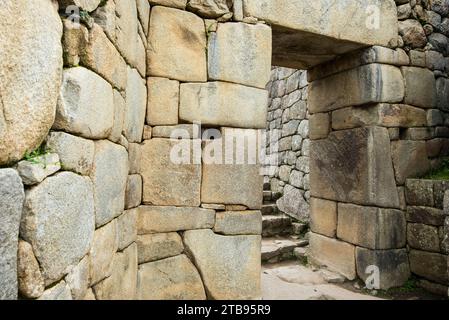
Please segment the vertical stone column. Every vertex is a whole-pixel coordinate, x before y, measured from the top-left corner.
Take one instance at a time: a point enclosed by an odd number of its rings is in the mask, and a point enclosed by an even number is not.
[[[310,258],[315,263],[325,265],[351,279],[358,277],[364,280],[374,271],[368,266],[375,266],[379,272],[381,289],[402,285],[410,275],[406,248],[406,229],[404,192],[403,188],[404,180],[403,175],[425,172],[427,159],[424,152],[425,162],[418,159],[423,155],[415,148],[402,154],[400,162],[395,159],[395,143],[412,143],[399,139],[399,132],[405,127],[426,126],[426,112],[403,101],[418,88],[406,84],[408,68],[404,67],[410,63],[405,51],[376,47],[346,55],[333,62],[313,68],[309,73],[310,136],[312,140],[310,148],[311,221]],[[410,174],[409,167],[417,168]],[[406,162],[405,169],[401,166]]]
[[[267,25],[228,22],[224,16],[218,20],[202,19],[215,16],[204,8],[191,8],[194,13],[177,8],[154,6],[151,10],[148,40],[147,63],[148,105],[142,152],[143,204],[138,211],[139,298],[144,299],[249,299],[260,297],[260,249],[262,190],[263,179],[257,159],[259,130],[265,128],[268,92],[264,89],[269,79],[271,66],[271,30]]]

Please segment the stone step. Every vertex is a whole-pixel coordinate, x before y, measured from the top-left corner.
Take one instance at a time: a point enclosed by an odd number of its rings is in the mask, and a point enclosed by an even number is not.
[[[262,236],[267,237],[273,236],[280,235],[290,234],[292,230],[291,220],[292,219],[285,215],[263,215],[262,218]]]
[[[276,204],[274,203],[264,203],[261,209],[262,215],[276,215],[280,212],[279,211]]]
[[[274,263],[279,262],[285,260],[295,259],[293,252],[296,248],[307,246],[309,241],[300,239],[280,238],[266,238],[262,240],[262,248],[261,253],[262,262],[267,263]]]

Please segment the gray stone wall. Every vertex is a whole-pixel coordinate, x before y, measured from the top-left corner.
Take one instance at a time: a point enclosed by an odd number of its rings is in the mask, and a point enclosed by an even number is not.
[[[270,189],[274,196],[279,210],[297,220],[307,221],[309,216],[309,201],[310,197],[309,184],[309,117],[307,106],[307,72],[288,68],[274,67],[271,73],[271,78],[267,88],[270,94],[267,121],[267,133],[266,146],[267,160],[271,162],[266,168],[266,182],[270,184]]]

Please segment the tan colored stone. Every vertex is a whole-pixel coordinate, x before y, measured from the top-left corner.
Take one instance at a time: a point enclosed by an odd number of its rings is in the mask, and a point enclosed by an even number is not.
[[[143,28],[145,34],[147,35],[149,30],[150,8],[150,5],[148,1],[149,0],[137,0],[136,3],[138,12],[138,16],[141,24]]]
[[[166,206],[162,207],[154,206],[140,206],[138,216],[138,234],[158,233],[197,229],[202,229],[213,228],[215,221],[215,211],[201,208],[185,207],[170,207]]]
[[[266,25],[251,25],[243,23],[225,23],[218,25],[217,31],[209,34],[208,51],[208,76],[210,80],[216,80],[236,83],[263,89],[265,88],[269,80],[271,68],[271,49],[272,45],[271,32],[271,28]]]
[[[186,8],[187,0],[149,0],[150,4],[153,5],[160,5],[173,8],[184,9]]]
[[[87,138],[94,139],[98,139],[107,138],[110,134],[112,129],[114,117],[113,91],[110,84],[98,75],[91,71],[82,67],[77,67],[64,70],[63,81],[57,108],[55,123],[52,128],[61,130]],[[91,106],[95,101],[95,107]]]
[[[26,152],[31,152],[39,146],[53,124],[61,78],[62,64],[62,48],[61,44],[62,26],[60,18],[56,8],[50,0],[31,1],[21,0],[4,0],[0,12],[0,18],[2,25],[0,32],[0,57],[0,90],[1,94],[0,105],[0,164],[3,165],[20,160]]]
[[[209,298],[213,299],[224,300],[255,299],[260,298],[260,280],[261,264],[260,260],[261,252],[261,236],[223,236],[214,234],[212,230],[192,230],[184,232],[184,241],[186,249],[193,258],[201,274]]]
[[[406,87],[404,102],[408,104],[424,108],[432,108],[436,106],[437,98],[435,78],[432,71],[424,68],[410,67],[403,67],[401,68],[405,81],[405,89]]]
[[[65,278],[65,282],[66,282],[71,291],[72,296],[73,300],[82,300],[85,296],[89,287],[90,281],[90,260],[89,256],[85,256],[70,272]]]
[[[145,82],[140,76],[136,69],[132,69],[128,68],[128,79],[126,91],[126,107],[123,132],[129,142],[141,142],[143,133],[143,128],[145,120],[147,97],[147,92]]]
[[[378,64],[369,64],[336,74],[323,79],[317,80],[312,82],[309,87],[309,110],[311,113],[324,112],[350,106],[356,106],[371,103],[378,103],[382,102],[389,103],[398,103],[402,101],[404,97],[404,83],[400,69],[394,66]],[[346,92],[342,96],[341,92]]]
[[[137,239],[138,252],[138,256],[139,264],[164,259],[170,257],[176,256],[180,254],[184,251],[184,246],[181,238],[178,233],[174,232],[169,233],[161,233],[153,234],[139,235]]]
[[[206,145],[203,151],[203,172],[201,188],[201,202],[206,203],[220,203],[228,205],[243,205],[251,209],[260,209],[262,205],[263,193],[262,195],[263,183],[263,177],[260,173],[260,168],[258,156],[259,144],[259,139],[257,130],[253,130],[222,128],[222,138],[211,141]],[[213,159],[208,158],[213,154]]]
[[[201,137],[200,126],[196,124],[178,124],[180,125],[168,126],[159,126],[153,127],[152,134],[153,138],[164,138],[177,139],[181,138],[186,139],[200,139]]]
[[[309,259],[314,263],[327,266],[331,270],[339,273],[345,276],[347,279],[352,280],[356,278],[355,248],[353,245],[313,233],[310,233],[310,244],[309,251],[310,249]]]
[[[426,145],[425,141],[400,140],[391,142],[391,151],[397,184],[404,184],[407,178],[413,178],[418,177],[426,173],[430,170],[430,163],[428,159]]]
[[[149,77],[147,80],[148,96],[148,100],[146,120],[148,124],[153,126],[168,125],[173,125],[178,124],[179,87],[179,81],[171,80],[165,78]]]
[[[32,247],[28,242],[20,240],[18,245],[17,260],[17,271],[18,285],[19,291],[21,295],[27,298],[37,298],[43,294],[45,287],[44,279],[40,270],[39,264],[34,255]]]
[[[78,7],[83,10],[90,12],[94,11],[100,4],[102,0],[60,0],[59,2],[62,9],[64,9],[70,5],[74,5]]]
[[[142,149],[140,144],[134,143],[129,143],[128,146],[128,156],[129,170],[129,174],[140,174],[141,172],[142,160]]]
[[[44,291],[44,293],[37,299],[40,300],[72,300],[70,289],[65,282],[66,281],[60,281],[59,283]]]
[[[147,62],[148,66],[147,75],[151,76],[162,77],[184,81],[207,81],[206,52],[206,33],[203,20],[191,13],[171,8],[158,6],[151,9],[150,29],[148,40],[149,49],[147,53]]]
[[[147,263],[139,266],[138,276],[139,274],[138,294],[140,300],[205,300],[206,296],[202,282],[199,274],[195,267],[185,255],[177,256],[154,262]]]
[[[124,148],[106,140],[95,141],[95,153],[93,169],[90,175],[94,186],[95,214],[96,226],[98,227],[107,223],[122,213],[124,209],[125,193],[126,185],[128,174],[128,154]]]
[[[137,245],[133,244],[121,252],[115,253],[111,264],[111,274],[110,276],[94,286],[95,295],[98,300],[135,300],[137,296]]]
[[[312,141],[310,148],[310,179],[311,195],[337,201],[388,207],[399,207],[399,201],[390,152],[390,142],[387,128],[378,127],[363,128],[332,132],[326,139]]]
[[[228,235],[260,235],[262,232],[262,215],[260,211],[226,211],[222,212],[216,212],[216,220],[214,228],[214,232],[221,234]]]
[[[337,229],[337,203],[333,201],[326,200],[317,198],[310,198],[310,227],[313,232],[321,234],[330,237],[335,237]]]
[[[90,252],[91,263],[90,266],[90,272],[91,284],[95,284],[107,277],[111,276],[112,268],[112,262],[115,252],[117,251],[118,245],[117,223],[114,219],[113,221],[95,231],[94,238]]]
[[[126,187],[125,198],[125,209],[129,209],[134,208],[140,205],[142,201],[142,178],[139,174],[129,175],[128,178]]]
[[[196,142],[189,140],[182,141],[156,138],[157,139],[145,140],[141,147],[142,155],[143,198],[144,204],[163,205],[188,206],[200,206],[201,164],[193,164],[193,147]],[[178,156],[177,149],[180,149],[188,159],[188,164],[176,164]]]
[[[332,114],[332,127],[336,130],[347,129],[364,126],[377,125],[387,127],[419,127],[427,125],[426,118],[426,114],[424,110],[407,105],[401,104],[377,104],[373,106],[350,107],[333,111]]]
[[[126,104],[125,100],[120,93],[116,90],[115,89],[113,94],[114,100],[114,118],[113,127],[111,131],[111,133],[108,139],[109,139],[114,142],[119,143],[120,139],[124,126],[125,115],[126,109]]]
[[[228,13],[230,13],[230,6],[232,5],[232,1],[226,0],[190,0],[187,5],[188,9],[203,17],[210,18],[219,18]]]
[[[118,250],[123,250],[131,244],[136,241],[137,237],[137,229],[138,209],[126,210],[122,215],[117,218],[118,245]]]
[[[314,140],[317,139],[326,138],[329,133],[330,129],[330,118],[328,113],[320,113],[311,115],[310,114],[309,123],[310,128],[309,133],[309,137]]]
[[[382,250],[389,249],[403,248],[406,243],[406,230],[407,226],[404,213],[402,211],[390,209],[381,209],[374,207],[364,207],[351,204],[338,203],[338,220],[337,237],[342,240],[353,244],[371,249],[378,249]]]
[[[207,83],[189,83],[181,84],[179,114],[180,120],[186,121],[192,123],[196,121],[200,121],[202,125],[226,126],[244,128],[265,128],[266,123],[268,91],[261,89],[248,87],[236,84],[221,82],[209,82]]]

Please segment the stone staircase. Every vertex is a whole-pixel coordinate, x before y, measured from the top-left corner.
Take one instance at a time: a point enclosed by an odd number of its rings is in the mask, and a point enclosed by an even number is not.
[[[264,203],[262,207],[262,256],[262,263],[267,264],[275,263],[286,260],[298,259],[304,259],[305,255],[305,248],[308,244],[308,240],[304,239],[304,235],[307,230],[307,224],[293,221],[293,219],[279,211],[276,205],[276,201],[281,195],[270,191],[270,184],[264,183]]]

